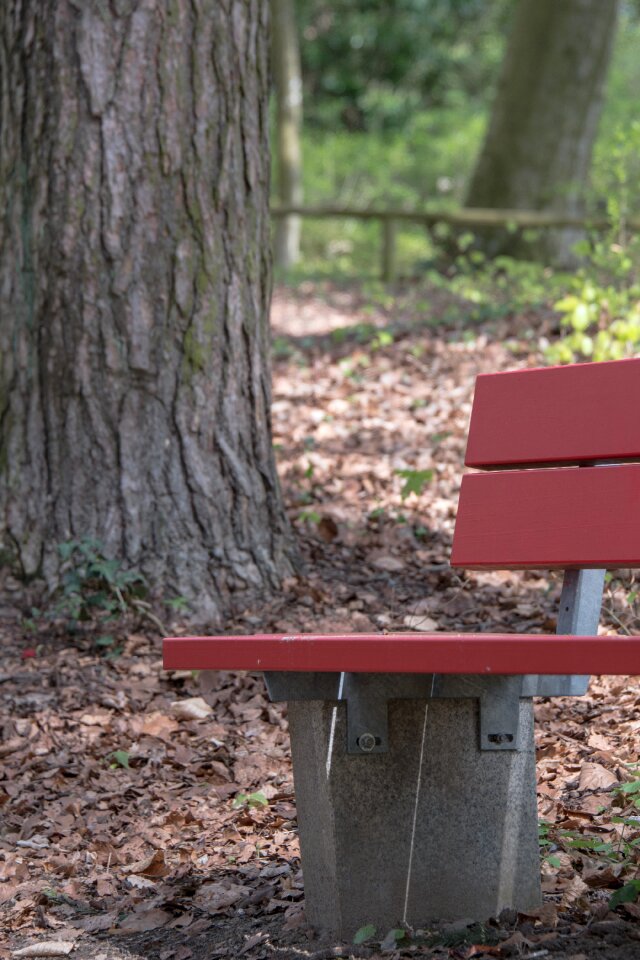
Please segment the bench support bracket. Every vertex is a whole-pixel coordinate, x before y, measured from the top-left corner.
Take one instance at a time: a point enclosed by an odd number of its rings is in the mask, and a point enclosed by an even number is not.
[[[394,700],[478,699],[480,708],[479,745],[482,750],[517,750],[519,703],[523,688],[523,677],[517,676],[439,675],[430,674],[300,673],[266,672],[265,678],[271,700],[293,701],[345,701],[347,708],[347,752],[356,755],[385,753],[389,748],[388,725],[388,704]]]
[[[389,702],[396,700],[474,699],[479,701],[479,746],[481,750],[517,750],[520,699],[536,696],[577,696],[586,694],[589,678],[584,676],[552,675],[501,676],[425,674],[319,673],[265,672],[265,678],[271,701],[345,701],[347,708],[347,752],[354,755],[386,753],[389,748],[388,717]],[[559,634],[590,635],[597,632],[602,599],[605,571],[598,569],[565,571],[557,628]]]

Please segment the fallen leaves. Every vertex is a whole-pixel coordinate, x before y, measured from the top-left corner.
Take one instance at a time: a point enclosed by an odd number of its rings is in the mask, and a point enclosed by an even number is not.
[[[225,912],[228,908],[246,896],[247,892],[243,885],[228,881],[204,883],[194,899],[194,905],[208,913],[214,915]]]
[[[402,571],[405,565],[403,560],[395,556],[389,555],[379,555],[371,560],[372,566],[379,570],[381,570],[392,573],[397,573]]]
[[[150,931],[166,925],[172,918],[171,913],[160,908],[149,908],[143,905],[120,922],[111,932],[117,935],[126,935]]]
[[[546,902],[536,909],[522,912],[522,916],[537,921],[545,926],[554,927],[558,925],[558,904],[551,902]]]
[[[75,941],[42,941],[17,950],[12,951],[12,956],[16,958],[50,957],[65,956],[71,953],[75,945]]]
[[[198,705],[194,711],[200,715],[193,717],[194,709],[193,704],[186,710],[193,715],[178,717],[176,713],[173,714],[176,720],[160,712],[154,712],[145,716],[142,724],[141,733],[148,736],[170,741],[179,728],[178,719],[203,719],[212,712],[210,709],[206,712]],[[179,703],[185,704],[188,701],[179,701]],[[191,698],[199,701],[203,698]]]
[[[286,931],[304,940],[306,926],[285,711],[267,700],[261,678],[228,672],[204,673],[197,681],[189,671],[163,673],[156,639],[133,632],[122,638],[122,655],[106,661],[87,637],[58,634],[20,642],[20,623],[0,621],[4,715],[0,727],[0,796],[4,821],[0,860],[0,890],[4,928],[15,937],[29,935],[36,922],[61,941],[68,926],[89,936],[111,932],[123,937],[153,931],[210,931],[227,918],[262,924],[277,916]],[[536,572],[453,573],[447,565],[474,375],[513,366],[513,356],[499,341],[484,339],[481,347],[424,333],[424,328],[376,352],[358,383],[340,367],[350,346],[313,344],[300,367],[276,362],[274,420],[282,485],[293,523],[298,526],[306,573],[289,577],[274,600],[249,606],[225,626],[229,633],[407,630],[553,630],[560,583]],[[588,697],[536,702],[540,810],[555,830],[619,840],[620,833],[606,827],[621,809],[614,805],[617,788],[640,753],[640,699],[634,679],[594,679]],[[545,865],[545,887],[553,901],[525,920],[527,931],[499,944],[502,951],[528,949],[538,932],[558,922],[558,910],[588,911],[595,902],[607,912],[608,897],[630,879],[620,865],[600,863],[591,850],[552,850],[560,866]],[[397,473],[415,468],[434,475],[402,503]],[[263,945],[253,928],[236,951],[249,957]],[[159,960],[189,960],[190,948],[169,944]],[[627,902],[618,911],[637,921],[638,903]],[[38,660],[18,654],[24,642],[33,643]],[[405,360],[415,346],[421,349],[420,369]],[[301,323],[301,303],[292,305],[290,324]],[[307,508],[319,518],[312,523],[298,521]],[[262,793],[268,804],[250,804],[247,798]],[[341,322],[355,319],[350,306]]]
[[[582,769],[580,774],[579,785],[579,790],[600,790],[608,788],[618,784],[618,779],[615,774],[600,764],[587,762],[582,765]]]
[[[149,878],[156,878],[163,877],[170,873],[170,869],[166,863],[163,851],[157,850],[149,857],[128,865],[121,868],[122,874],[134,874]]]
[[[436,621],[427,616],[423,616],[418,614],[419,615],[408,615],[403,618],[403,623],[408,629],[416,631],[431,633],[438,630],[438,625]]]
[[[213,711],[210,705],[201,697],[192,697],[187,699],[171,702],[170,707],[171,715],[175,718],[181,720],[202,720],[211,715]]]
[[[564,889],[561,901],[561,909],[566,909],[587,893],[589,889],[588,885],[579,875],[575,874],[571,879]]]

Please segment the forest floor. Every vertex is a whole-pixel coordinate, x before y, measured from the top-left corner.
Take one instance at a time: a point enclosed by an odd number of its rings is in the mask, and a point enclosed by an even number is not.
[[[391,945],[381,930],[360,946],[320,943],[306,925],[285,708],[267,702],[261,677],[221,672],[206,688],[188,672],[162,672],[160,632],[148,621],[123,621],[115,648],[96,644],[96,631],[69,632],[62,621],[32,620],[29,610],[35,598],[3,570],[0,603],[0,815],[0,958],[21,947],[33,947],[31,955],[52,955],[51,942],[77,960],[260,958],[398,957],[471,958],[475,956],[625,960],[640,956],[640,904],[631,902],[610,910],[609,899],[640,870],[633,842],[640,836],[633,799],[640,751],[640,690],[634,678],[595,679],[586,698],[536,701],[539,796],[543,833],[545,907],[533,914],[508,917],[467,928],[428,928]],[[540,363],[539,342],[554,335],[555,318],[545,310],[467,328],[426,323],[421,299],[410,290],[373,305],[360,288],[308,284],[276,291],[274,302],[274,437],[287,510],[298,535],[301,566],[276,598],[242,611],[226,626],[229,632],[370,632],[382,630],[473,630],[489,623],[495,631],[553,631],[560,580],[535,573],[459,573],[447,566],[475,374]],[[605,634],[638,630],[638,609],[632,579],[623,576],[608,583],[602,622]],[[419,491],[402,495],[407,478],[396,471],[410,470]]]

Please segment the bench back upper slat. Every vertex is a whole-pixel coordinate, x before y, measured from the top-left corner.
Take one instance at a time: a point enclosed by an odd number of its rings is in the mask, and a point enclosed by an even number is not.
[[[463,478],[451,558],[451,566],[494,569],[559,568],[583,567],[612,568],[640,566],[640,464],[561,469],[540,469],[469,474]]]
[[[486,469],[532,465],[570,465],[607,460],[640,461],[640,359],[625,360],[481,375],[477,379],[465,462],[469,466]]]

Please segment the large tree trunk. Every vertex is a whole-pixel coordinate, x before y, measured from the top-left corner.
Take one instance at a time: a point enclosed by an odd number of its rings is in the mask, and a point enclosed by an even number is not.
[[[293,0],[272,0],[272,59],[276,98],[276,130],[277,194],[281,203],[290,206],[302,205],[303,200],[301,131],[302,127],[302,80],[300,55],[294,4]],[[294,215],[277,219],[275,233],[275,258],[279,267],[286,270],[298,262],[300,254],[301,217]]]
[[[252,594],[273,588],[288,565],[289,540],[274,467],[269,424],[268,317],[270,282],[268,195],[268,0],[56,0],[4,0],[0,12],[0,511],[4,543],[14,549],[24,574],[57,578],[57,544],[70,538],[97,537],[107,553],[144,572],[158,588],[188,597],[199,620],[220,618],[233,594]]]
[[[618,10],[618,0],[519,0],[488,130],[467,197],[468,207],[546,210],[578,215],[583,212],[583,199],[589,171],[592,149],[601,111],[603,87],[609,63]],[[557,262],[570,260],[575,230],[548,231],[532,246],[513,233],[493,232],[487,246],[490,253],[506,252],[516,255],[535,254]]]

